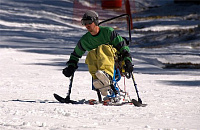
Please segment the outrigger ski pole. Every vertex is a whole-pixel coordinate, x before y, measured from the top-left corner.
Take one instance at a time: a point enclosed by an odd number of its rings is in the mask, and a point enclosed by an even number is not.
[[[75,104],[78,102],[71,100],[70,101],[70,97],[72,86],[74,76],[74,72],[71,77],[68,79],[70,80],[68,92],[66,98],[64,98],[60,96],[59,95],[54,93],[54,97],[60,102],[63,103],[70,103]]]
[[[74,72],[71,77],[69,79],[70,81],[69,88],[66,98],[66,102],[69,101],[70,103],[70,100],[71,102],[70,97],[72,86],[74,76]]]
[[[134,78],[133,72],[132,71],[131,75],[134,85],[138,99],[138,101],[137,101],[134,99],[132,99],[132,101],[134,105],[140,107],[144,107],[148,105],[146,104],[142,104],[142,101],[140,97],[139,98],[138,88],[137,90],[137,85]]]
[[[140,99],[137,87],[137,85],[134,78],[133,72],[132,71],[131,75],[134,85],[138,99],[138,102],[142,104],[142,100]]]

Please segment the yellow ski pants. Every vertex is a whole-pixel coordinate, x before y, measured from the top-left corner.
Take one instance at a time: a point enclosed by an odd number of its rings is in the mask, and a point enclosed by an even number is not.
[[[96,78],[95,73],[98,71],[96,70],[101,70],[106,72],[107,73],[111,76],[113,77],[114,72],[114,68],[115,60],[114,60],[116,49],[114,48],[110,45],[102,45],[97,48],[90,51],[89,51],[87,56],[85,62],[88,66],[89,71],[93,78],[93,79],[97,79],[97,76]]]

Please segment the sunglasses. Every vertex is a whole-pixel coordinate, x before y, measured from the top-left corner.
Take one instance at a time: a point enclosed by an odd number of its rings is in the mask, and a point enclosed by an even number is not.
[[[81,21],[82,25],[92,24],[93,22],[93,20],[91,19],[82,19]]]

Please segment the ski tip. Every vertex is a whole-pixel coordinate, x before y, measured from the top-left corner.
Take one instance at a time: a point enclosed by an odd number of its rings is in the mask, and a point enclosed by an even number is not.
[[[54,93],[53,96],[54,94],[55,99],[61,103],[72,104],[79,104],[79,102],[72,100],[69,99],[71,98],[64,98],[60,96],[59,95]]]
[[[55,99],[61,103],[65,103],[65,98],[62,97],[57,94],[54,93],[53,96],[54,94]]]
[[[52,95],[57,96],[59,95],[55,93]]]
[[[52,95],[56,98],[58,95],[55,93]]]
[[[53,95],[57,100],[60,99],[65,99],[63,98],[57,94],[54,93]]]
[[[146,107],[147,105],[148,104],[143,104],[138,101],[134,99],[132,99],[132,103],[137,107]]]

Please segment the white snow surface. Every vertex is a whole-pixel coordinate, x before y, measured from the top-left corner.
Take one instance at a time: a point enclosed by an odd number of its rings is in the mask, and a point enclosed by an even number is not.
[[[83,27],[72,23],[73,19],[73,1],[67,0],[52,1],[38,0],[0,0],[0,28],[1,32],[0,45],[0,130],[9,130],[19,129],[30,130],[122,130],[153,130],[158,129],[169,130],[198,130],[200,126],[200,73],[199,69],[162,69],[165,63],[189,63],[200,64],[200,36],[199,32],[200,14],[200,5],[177,5],[173,4],[172,0],[167,1],[151,0],[142,0],[143,4],[148,7],[156,7],[133,14],[134,18],[139,17],[173,15],[173,17],[165,17],[158,19],[145,19],[134,21],[135,28],[132,32],[132,41],[130,48],[134,64],[134,74],[140,97],[144,103],[149,104],[145,107],[136,107],[132,105],[116,106],[110,106],[81,104],[62,104],[57,102],[53,97],[53,93],[65,96],[68,91],[69,79],[62,75],[62,71],[69,56],[79,39],[86,31]],[[79,101],[93,99],[97,99],[96,92],[91,89],[92,79],[84,62],[86,53],[80,60],[78,69],[75,74],[72,91],[71,99]],[[131,79],[126,79],[126,88],[132,98],[137,99],[133,83]],[[101,15],[106,12],[115,17],[118,13],[111,10],[98,10]],[[119,34],[128,37],[127,31],[122,29],[118,29]],[[119,86],[124,89],[124,79],[120,79]],[[169,7],[177,7],[170,10]],[[180,10],[186,6],[185,10]]]

